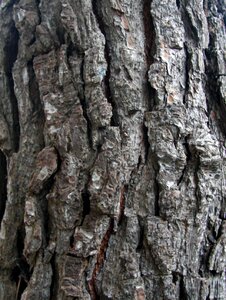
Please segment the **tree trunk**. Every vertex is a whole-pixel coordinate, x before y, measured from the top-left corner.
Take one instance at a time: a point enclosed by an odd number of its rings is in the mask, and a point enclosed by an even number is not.
[[[226,257],[225,166],[225,137],[226,133],[225,76],[225,0],[133,0],[0,0],[0,222],[0,300],[97,299],[176,300],[226,299],[224,275]]]

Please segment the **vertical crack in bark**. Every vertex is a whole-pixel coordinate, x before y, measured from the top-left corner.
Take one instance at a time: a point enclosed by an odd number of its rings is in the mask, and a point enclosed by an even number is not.
[[[37,11],[39,19],[39,22],[37,23],[41,24],[42,18],[41,14],[40,5],[41,0],[35,0]]]
[[[194,45],[194,47],[198,47],[197,46],[199,42],[199,37],[198,30],[192,23],[191,18],[189,13],[187,10],[187,1],[183,1],[181,4],[181,13],[182,19],[184,26],[185,32],[187,37]]]
[[[199,212],[201,204],[200,201],[201,200],[200,197],[199,184],[199,180],[198,173],[200,169],[200,160],[199,156],[197,156],[194,161],[194,167],[195,165],[194,173],[195,189],[196,204],[196,208],[197,208],[196,212]]]
[[[23,293],[26,288],[31,276],[31,271],[29,266],[24,258],[19,258],[21,259],[18,259],[15,267],[13,268],[10,279],[15,282],[16,282],[17,289],[16,290],[16,298],[14,299],[18,300],[22,298],[21,297]]]
[[[40,94],[38,82],[36,78],[36,77],[33,66],[33,59],[27,63],[29,80],[28,86],[29,90],[29,97],[31,101],[32,107],[32,117],[36,117],[37,116],[41,124],[45,123],[44,122],[44,112],[42,103],[40,98]],[[44,145],[44,137],[43,139],[43,147]]]
[[[151,4],[152,0],[144,0],[143,3],[143,13],[144,29],[144,33],[145,37],[144,42],[144,47],[145,55],[148,67],[154,62],[154,55],[156,46],[155,45],[155,32],[152,15],[151,14]]]
[[[186,290],[184,283],[184,276],[182,275],[180,275],[179,291],[179,300],[187,300],[188,298]]]
[[[136,250],[138,252],[142,250],[144,245],[144,225],[142,220],[141,217],[138,216],[139,230],[139,239],[138,244]]]
[[[92,150],[93,148],[92,128],[92,124],[87,112],[87,104],[85,94],[85,87],[84,70],[85,58],[85,54],[80,52],[82,51],[75,48],[77,47],[71,41],[67,43],[69,44],[68,45],[66,53],[67,62],[67,66],[71,74],[72,82],[76,91],[77,89],[78,91],[78,97],[82,108],[84,120],[85,118],[87,125],[87,136],[89,145]],[[78,51],[79,57],[81,60],[80,72],[80,76],[82,88],[78,90],[77,86],[76,86],[74,81],[72,67],[70,63],[70,56],[72,56],[74,51]]]
[[[180,7],[181,4],[180,3],[180,0],[176,0],[176,4],[179,11]]]
[[[4,215],[7,199],[7,161],[6,157],[2,151],[0,149],[0,230],[1,228],[1,223]]]
[[[97,292],[96,286],[96,282],[97,276],[103,266],[104,262],[106,258],[106,253],[108,248],[109,242],[111,236],[114,231],[114,219],[111,219],[110,222],[109,227],[102,240],[97,257],[96,263],[93,271],[91,280],[88,283],[88,284],[90,291],[91,298],[92,300],[96,300],[100,299],[100,298]]]
[[[159,183],[156,177],[157,177],[157,171],[155,175],[154,186],[155,199],[154,208],[154,215],[158,217],[160,216],[160,212],[159,197],[160,192]]]
[[[144,124],[143,127],[143,136],[144,150],[145,154],[144,152],[144,161],[145,159],[144,163],[146,163],[147,162],[150,148],[150,145],[148,137],[148,129]]]
[[[42,215],[43,229],[45,230],[44,235],[46,240],[46,244],[48,244],[50,238],[49,225],[48,227],[49,221],[48,202],[46,198],[46,197],[50,192],[54,185],[55,181],[56,174],[60,171],[62,162],[62,160],[60,156],[60,154],[56,147],[54,147],[55,150],[57,154],[57,168],[55,171],[48,179],[44,184],[42,189],[39,195],[40,200],[39,202]]]
[[[205,49],[205,71],[206,77],[205,81],[206,93],[207,106],[209,118],[209,122],[211,125],[211,121],[210,116],[216,120],[218,120],[218,123],[221,130],[224,136],[225,138],[226,136],[226,124],[224,120],[225,120],[226,116],[226,108],[225,101],[221,94],[220,90],[220,86],[219,77],[222,75],[226,75],[224,74],[219,74],[216,51],[214,48],[213,39],[210,35],[210,44],[209,49]],[[216,115],[216,111],[219,115],[221,119],[219,121]],[[212,117],[211,114],[212,110],[213,112]]]
[[[103,35],[105,39],[105,47],[104,51],[105,59],[107,64],[107,68],[106,73],[103,80],[105,92],[105,97],[106,95],[107,101],[111,104],[112,108],[112,111],[111,126],[119,126],[119,118],[117,112],[117,107],[112,95],[110,84],[111,70],[111,56],[109,44],[106,35],[105,29],[105,25],[103,19],[101,15],[100,8],[98,5],[99,2],[95,0],[92,0],[92,4],[93,12],[100,30]]]
[[[11,23],[9,34],[6,45],[4,50],[5,52],[5,59],[4,66],[7,78],[8,78],[8,83],[10,99],[11,106],[12,112],[12,116],[13,120],[12,121],[13,125],[12,132],[12,136],[14,148],[14,151],[17,152],[19,151],[20,137],[20,129],[19,116],[18,103],[14,90],[14,84],[13,75],[12,73],[14,64],[17,58],[18,52],[19,33],[18,32],[15,26],[15,24],[13,20]]]
[[[154,55],[156,51],[155,38],[155,30],[153,20],[151,13],[151,6],[152,0],[144,0],[143,3],[143,12],[144,32],[144,51],[146,60],[147,68],[145,75],[145,79],[147,83],[147,95],[148,93],[147,102],[148,110],[150,111],[152,110],[154,105],[155,105],[155,101],[156,89],[152,88],[148,80],[148,73],[150,66],[154,61]]]
[[[177,183],[178,187],[180,185],[183,180],[187,170],[189,163],[190,162],[192,158],[192,154],[189,147],[188,138],[190,137],[186,136],[183,145],[185,149],[186,159],[186,163],[182,172],[182,174]]]
[[[35,0],[36,6],[37,11],[36,9],[36,11],[38,15],[38,24],[36,24],[36,27],[41,24],[42,20],[42,18],[40,8],[40,1],[42,0]],[[31,40],[28,45],[29,47],[33,45],[36,41],[36,28],[33,33],[33,36]]]
[[[190,55],[188,47],[186,41],[184,44],[185,60],[185,86],[183,98],[183,103],[185,106],[187,102],[187,98],[189,90],[189,79],[190,81],[189,75],[191,60],[191,55]]]
[[[56,289],[58,282],[58,274],[59,272],[56,267],[56,254],[54,251],[54,253],[50,261],[50,262],[52,269],[52,277],[50,289],[50,296],[49,298],[50,300],[55,299],[55,291],[57,288]]]
[[[83,53],[83,59],[81,65],[81,71],[80,69],[81,78],[83,89],[83,95],[79,97],[80,103],[82,107],[83,111],[83,115],[87,123],[87,135],[90,148],[93,149],[92,129],[92,124],[89,118],[87,111],[87,104],[85,94],[85,85],[84,74],[84,70],[85,56]]]
[[[82,218],[81,227],[83,223],[84,222],[85,216],[90,214],[90,194],[87,188],[87,186],[85,186],[85,187],[81,194],[83,207]]]
[[[120,204],[119,213],[118,220],[118,224],[119,226],[122,222],[124,215],[125,203],[126,195],[128,191],[128,185],[124,185],[121,189],[120,198]]]

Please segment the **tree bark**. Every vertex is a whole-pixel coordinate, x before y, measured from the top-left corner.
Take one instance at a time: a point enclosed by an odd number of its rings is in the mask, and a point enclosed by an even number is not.
[[[173,300],[177,299],[206,300],[225,299],[226,291],[224,274],[226,257],[225,162],[226,109],[225,100],[225,31],[226,9],[225,0],[132,0],[1,0],[0,5],[0,223],[0,299],[44,300],[99,299]]]

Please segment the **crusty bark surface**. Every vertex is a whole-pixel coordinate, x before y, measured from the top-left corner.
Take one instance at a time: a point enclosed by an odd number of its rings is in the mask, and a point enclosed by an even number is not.
[[[225,156],[226,116],[225,93],[226,82],[225,49],[226,0],[135,0],[0,0],[0,236],[0,300],[12,299],[33,300],[109,299],[164,300],[223,300],[226,296],[224,272],[226,259]]]

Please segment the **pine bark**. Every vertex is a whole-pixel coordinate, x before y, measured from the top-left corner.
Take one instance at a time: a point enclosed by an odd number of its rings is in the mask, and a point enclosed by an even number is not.
[[[225,169],[226,103],[225,29],[226,11],[225,0],[91,0],[1,0],[0,5],[0,241],[0,299],[45,300],[96,299],[177,300],[223,300],[226,296],[225,278],[226,246]]]

